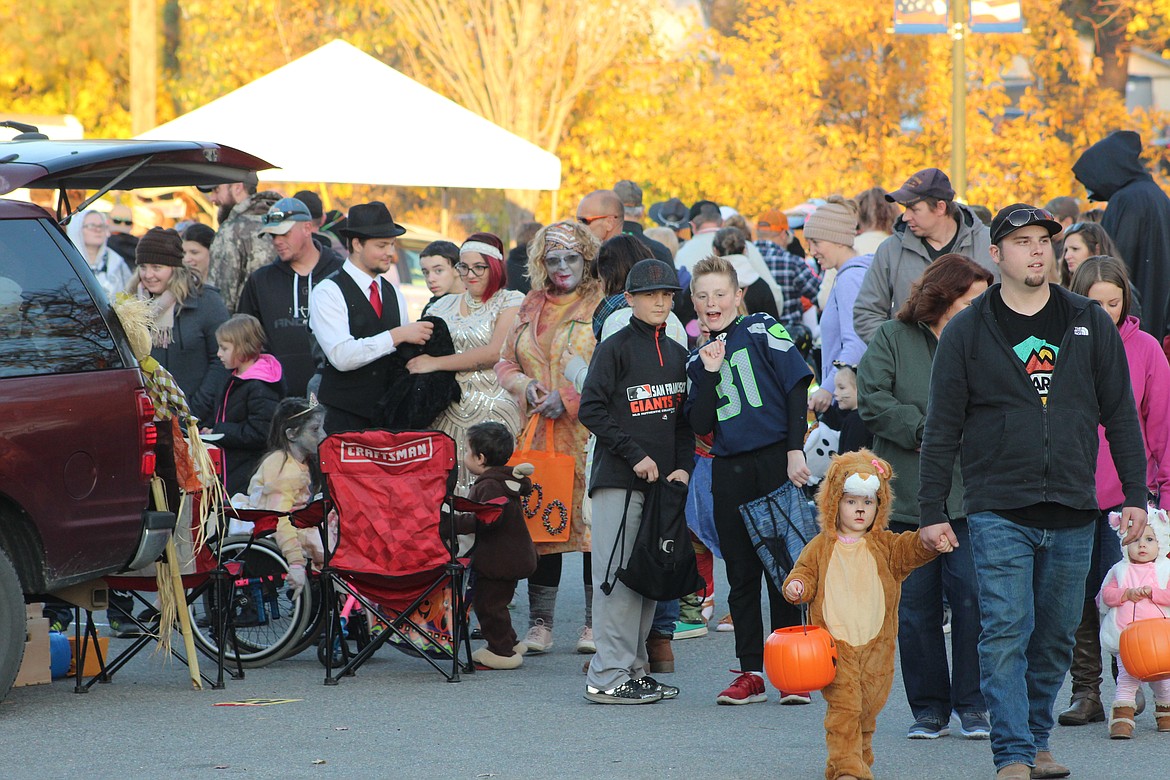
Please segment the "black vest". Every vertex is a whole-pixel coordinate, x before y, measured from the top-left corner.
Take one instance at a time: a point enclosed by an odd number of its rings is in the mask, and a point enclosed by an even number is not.
[[[385,355],[366,365],[351,371],[340,371],[327,361],[321,371],[322,378],[319,390],[320,403],[366,418],[371,417],[388,386],[390,355]],[[350,334],[356,339],[368,338],[400,326],[401,318],[396,291],[391,284],[379,277],[383,310],[381,320],[377,318],[368,297],[368,287],[364,290],[341,268],[329,277],[339,286],[346,304]]]

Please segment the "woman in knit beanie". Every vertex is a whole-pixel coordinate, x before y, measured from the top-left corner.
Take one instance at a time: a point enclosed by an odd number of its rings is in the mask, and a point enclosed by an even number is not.
[[[853,310],[855,301],[873,256],[869,254],[858,256],[853,247],[858,228],[858,212],[856,203],[839,195],[832,195],[808,217],[804,229],[804,237],[809,242],[810,253],[818,262],[823,270],[836,269],[836,280],[821,316],[822,366],[819,388],[809,397],[809,408],[818,413],[827,410],[832,402],[836,370],[834,363],[839,362],[856,366],[865,350],[865,345],[853,328]]]
[[[220,294],[214,289],[204,287],[197,273],[184,264],[183,238],[174,230],[155,227],[140,238],[136,251],[136,269],[128,285],[128,292],[152,301],[152,356],[173,375],[186,397],[193,414],[202,420],[211,422],[215,400],[228,375],[217,355],[216,329],[230,317]]]

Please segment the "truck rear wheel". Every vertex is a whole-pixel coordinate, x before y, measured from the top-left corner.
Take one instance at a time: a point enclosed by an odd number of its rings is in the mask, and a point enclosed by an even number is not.
[[[26,612],[23,599],[23,591],[17,574],[5,551],[0,547],[0,702],[4,699],[11,687],[19,670],[23,657],[26,634]]]

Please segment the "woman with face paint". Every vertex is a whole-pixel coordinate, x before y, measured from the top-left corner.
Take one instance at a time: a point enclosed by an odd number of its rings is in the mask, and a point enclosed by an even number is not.
[[[590,530],[583,519],[581,506],[585,490],[585,446],[589,433],[577,420],[580,396],[567,376],[580,367],[565,358],[568,351],[587,365],[596,346],[590,319],[602,296],[601,283],[594,268],[600,244],[584,224],[562,222],[543,227],[529,244],[528,270],[533,290],[525,297],[503,347],[501,358],[495,369],[501,385],[516,399],[524,416],[538,415],[554,421],[553,434],[557,453],[572,453],[576,460],[570,533],[564,542],[536,544],[541,557],[537,572],[529,579],[530,629],[524,640],[529,652],[544,652],[551,648],[556,596],[561,574],[562,554],[569,551],[587,553],[583,568],[586,599],[585,625],[579,631],[576,649],[582,653],[594,653],[591,613]],[[544,448],[545,426],[537,426],[533,447]]]

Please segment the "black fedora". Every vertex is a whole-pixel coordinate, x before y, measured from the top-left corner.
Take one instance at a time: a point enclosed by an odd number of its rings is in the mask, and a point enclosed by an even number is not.
[[[349,211],[346,226],[339,231],[343,237],[348,238],[368,239],[375,238],[392,238],[403,235],[406,231],[404,227],[395,223],[391,213],[383,203],[379,202],[354,205]]]

